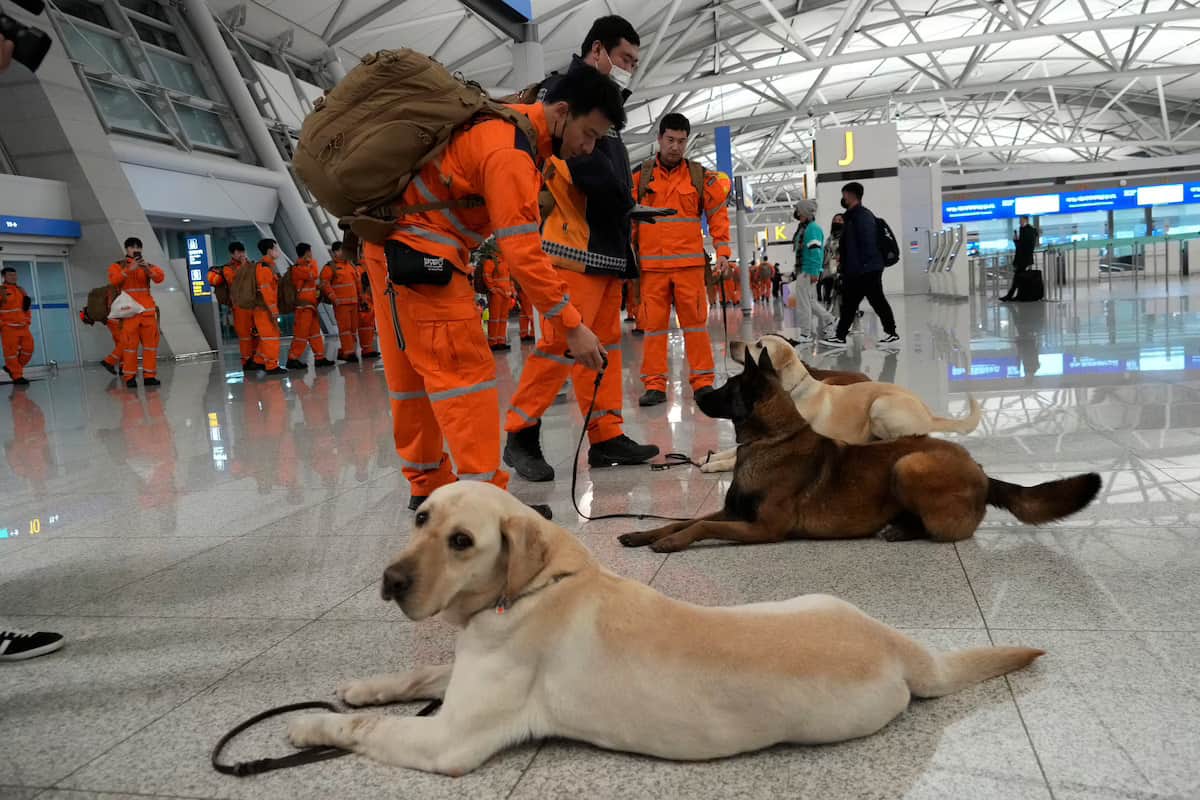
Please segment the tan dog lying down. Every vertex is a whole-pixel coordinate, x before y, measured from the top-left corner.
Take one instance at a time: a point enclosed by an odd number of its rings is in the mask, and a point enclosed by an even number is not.
[[[765,349],[779,373],[784,388],[792,397],[801,414],[818,434],[850,444],[862,444],[876,440],[889,440],[911,435],[926,435],[933,432],[969,433],[977,427],[981,417],[981,409],[977,401],[971,398],[969,415],[958,420],[936,416],[921,399],[908,390],[895,384],[868,381],[837,385],[810,374],[788,339],[776,334],[768,334],[749,345],[736,341],[730,343],[730,353],[736,362],[744,364],[747,353],[756,360]],[[736,448],[712,456],[700,469],[704,472],[722,472],[734,469],[736,462]]]
[[[326,713],[298,717],[287,728],[295,746],[336,745],[393,765],[452,775],[469,773],[502,749],[530,739],[565,736],[605,748],[684,760],[724,757],[785,742],[819,745],[869,735],[881,729],[906,708],[911,697],[938,697],[1030,664],[1043,651],[1018,647],[992,647],[936,653],[833,596],[815,595],[735,607],[705,608],[674,600],[639,582],[622,578],[601,567],[577,538],[490,484],[463,481],[437,489],[419,509],[409,545],[385,570],[382,593],[414,621],[439,614],[459,627],[455,663],[346,683],[337,692],[353,706],[444,697],[442,710],[433,717]]]

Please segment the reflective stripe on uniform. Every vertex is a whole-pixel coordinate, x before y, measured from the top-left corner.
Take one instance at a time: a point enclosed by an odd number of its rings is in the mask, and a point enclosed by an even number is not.
[[[442,462],[419,463],[409,462],[401,456],[399,459],[403,468],[421,471],[430,471],[435,470],[441,467]]]
[[[471,386],[429,393],[429,397],[432,402],[438,402],[492,389],[496,388],[497,383],[495,379],[483,382]]]
[[[664,216],[656,218],[656,223],[700,223],[700,217],[694,217]]]
[[[509,410],[523,419],[527,422],[531,423],[535,423],[537,420],[531,417],[518,407],[513,405]]]
[[[643,336],[661,336],[669,334],[669,330],[658,330],[656,331],[645,331]]]
[[[641,261],[661,261],[683,259],[693,258],[700,259],[706,259],[705,253],[684,253],[686,254],[658,255],[641,256]]]
[[[459,250],[463,249],[462,243],[454,239],[420,228],[412,226],[399,226],[398,231],[439,244]]]
[[[692,375],[702,375],[715,374],[715,370],[711,369],[705,370],[698,370],[694,369],[690,371]]]
[[[539,230],[539,223],[528,223],[525,224],[498,229],[494,232],[495,238],[500,239],[530,233],[537,233]]]
[[[465,473],[461,473],[457,476],[461,480],[479,481],[483,482],[492,480],[498,471],[494,470],[488,473],[479,473],[475,474]]]
[[[686,328],[682,329],[684,333],[701,333],[706,332],[707,329],[704,327],[696,327],[692,328]]]
[[[391,400],[402,401],[421,399],[427,397],[427,393],[424,391],[415,391],[401,392],[389,391],[389,397]]]
[[[437,209],[430,213],[439,213],[444,216],[451,225],[474,245],[481,243],[484,238],[468,228],[451,207],[444,209]],[[411,182],[425,201],[431,203],[443,202],[440,198],[436,197],[428,188],[421,177],[419,175]]]
[[[569,295],[564,294],[563,299],[551,309],[545,313],[545,318],[552,318],[560,315],[570,301]]]
[[[573,360],[568,358],[564,355],[558,355],[545,352],[536,348],[532,355],[536,357],[540,357],[558,363],[566,365],[573,365]]]

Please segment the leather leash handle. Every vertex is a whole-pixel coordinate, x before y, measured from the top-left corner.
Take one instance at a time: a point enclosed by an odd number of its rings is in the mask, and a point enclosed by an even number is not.
[[[314,763],[351,754],[352,751],[330,746],[305,748],[286,756],[238,762],[231,764],[222,763],[219,759],[222,752],[231,741],[246,730],[267,719],[296,711],[317,709],[340,713],[339,709],[328,702],[314,701],[285,705],[262,712],[244,721],[228,732],[218,741],[211,754],[211,766],[222,774],[244,777],[261,774],[271,771]],[[433,700],[418,712],[417,716],[431,716],[441,705],[443,701]]]

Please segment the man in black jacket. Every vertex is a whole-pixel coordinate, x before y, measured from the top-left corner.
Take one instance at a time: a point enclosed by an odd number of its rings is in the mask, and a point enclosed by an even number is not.
[[[1009,291],[1000,300],[1004,302],[1012,301],[1016,292],[1018,275],[1034,265],[1034,252],[1038,243],[1038,231],[1031,223],[1029,215],[1020,216],[1019,234],[1014,238],[1015,244],[1015,252],[1013,260],[1014,275]]]
[[[620,345],[622,279],[638,277],[638,266],[631,247],[632,174],[625,146],[618,131],[612,128],[591,154],[560,161],[552,158],[547,169],[546,190],[554,198],[553,210],[543,211],[542,247],[566,280],[572,303],[580,310],[584,323],[596,333],[609,354],[609,363],[597,392],[594,372],[573,364],[564,344],[547,328],[525,365],[504,424],[508,435],[503,458],[522,478],[535,482],[554,480],[554,468],[545,460],[540,443],[541,417],[554,400],[570,373],[581,414],[594,404],[593,418],[589,426],[589,463],[592,467],[641,464],[660,453],[657,446],[639,444],[623,434],[622,365]],[[593,69],[609,77],[628,96],[627,87],[638,64],[640,38],[630,23],[619,16],[597,18],[584,41],[579,56],[573,56],[568,73]],[[536,100],[553,100],[561,76],[553,73],[538,86]]]
[[[846,338],[855,319],[862,300],[866,299],[879,318],[885,334],[878,344],[889,345],[899,342],[893,311],[884,294],[882,284],[884,266],[878,243],[878,224],[875,215],[861,203],[864,189],[861,183],[851,182],[843,187],[841,204],[846,210],[843,215],[844,223],[839,246],[842,281],[842,303],[836,332],[820,342],[829,347],[846,347]]]

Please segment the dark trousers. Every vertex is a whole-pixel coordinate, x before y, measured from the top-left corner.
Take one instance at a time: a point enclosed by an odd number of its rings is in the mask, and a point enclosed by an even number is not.
[[[879,318],[886,334],[896,333],[896,326],[892,309],[884,294],[882,284],[883,271],[874,271],[868,273],[852,275],[843,274],[842,297],[841,309],[837,329],[837,336],[844,339],[848,334],[862,300],[866,299]]]
[[[1013,278],[1008,291],[1002,299],[1012,299],[1016,293],[1017,277],[1020,274],[1031,267],[1033,265],[1019,265],[1015,263],[1013,265]]]

